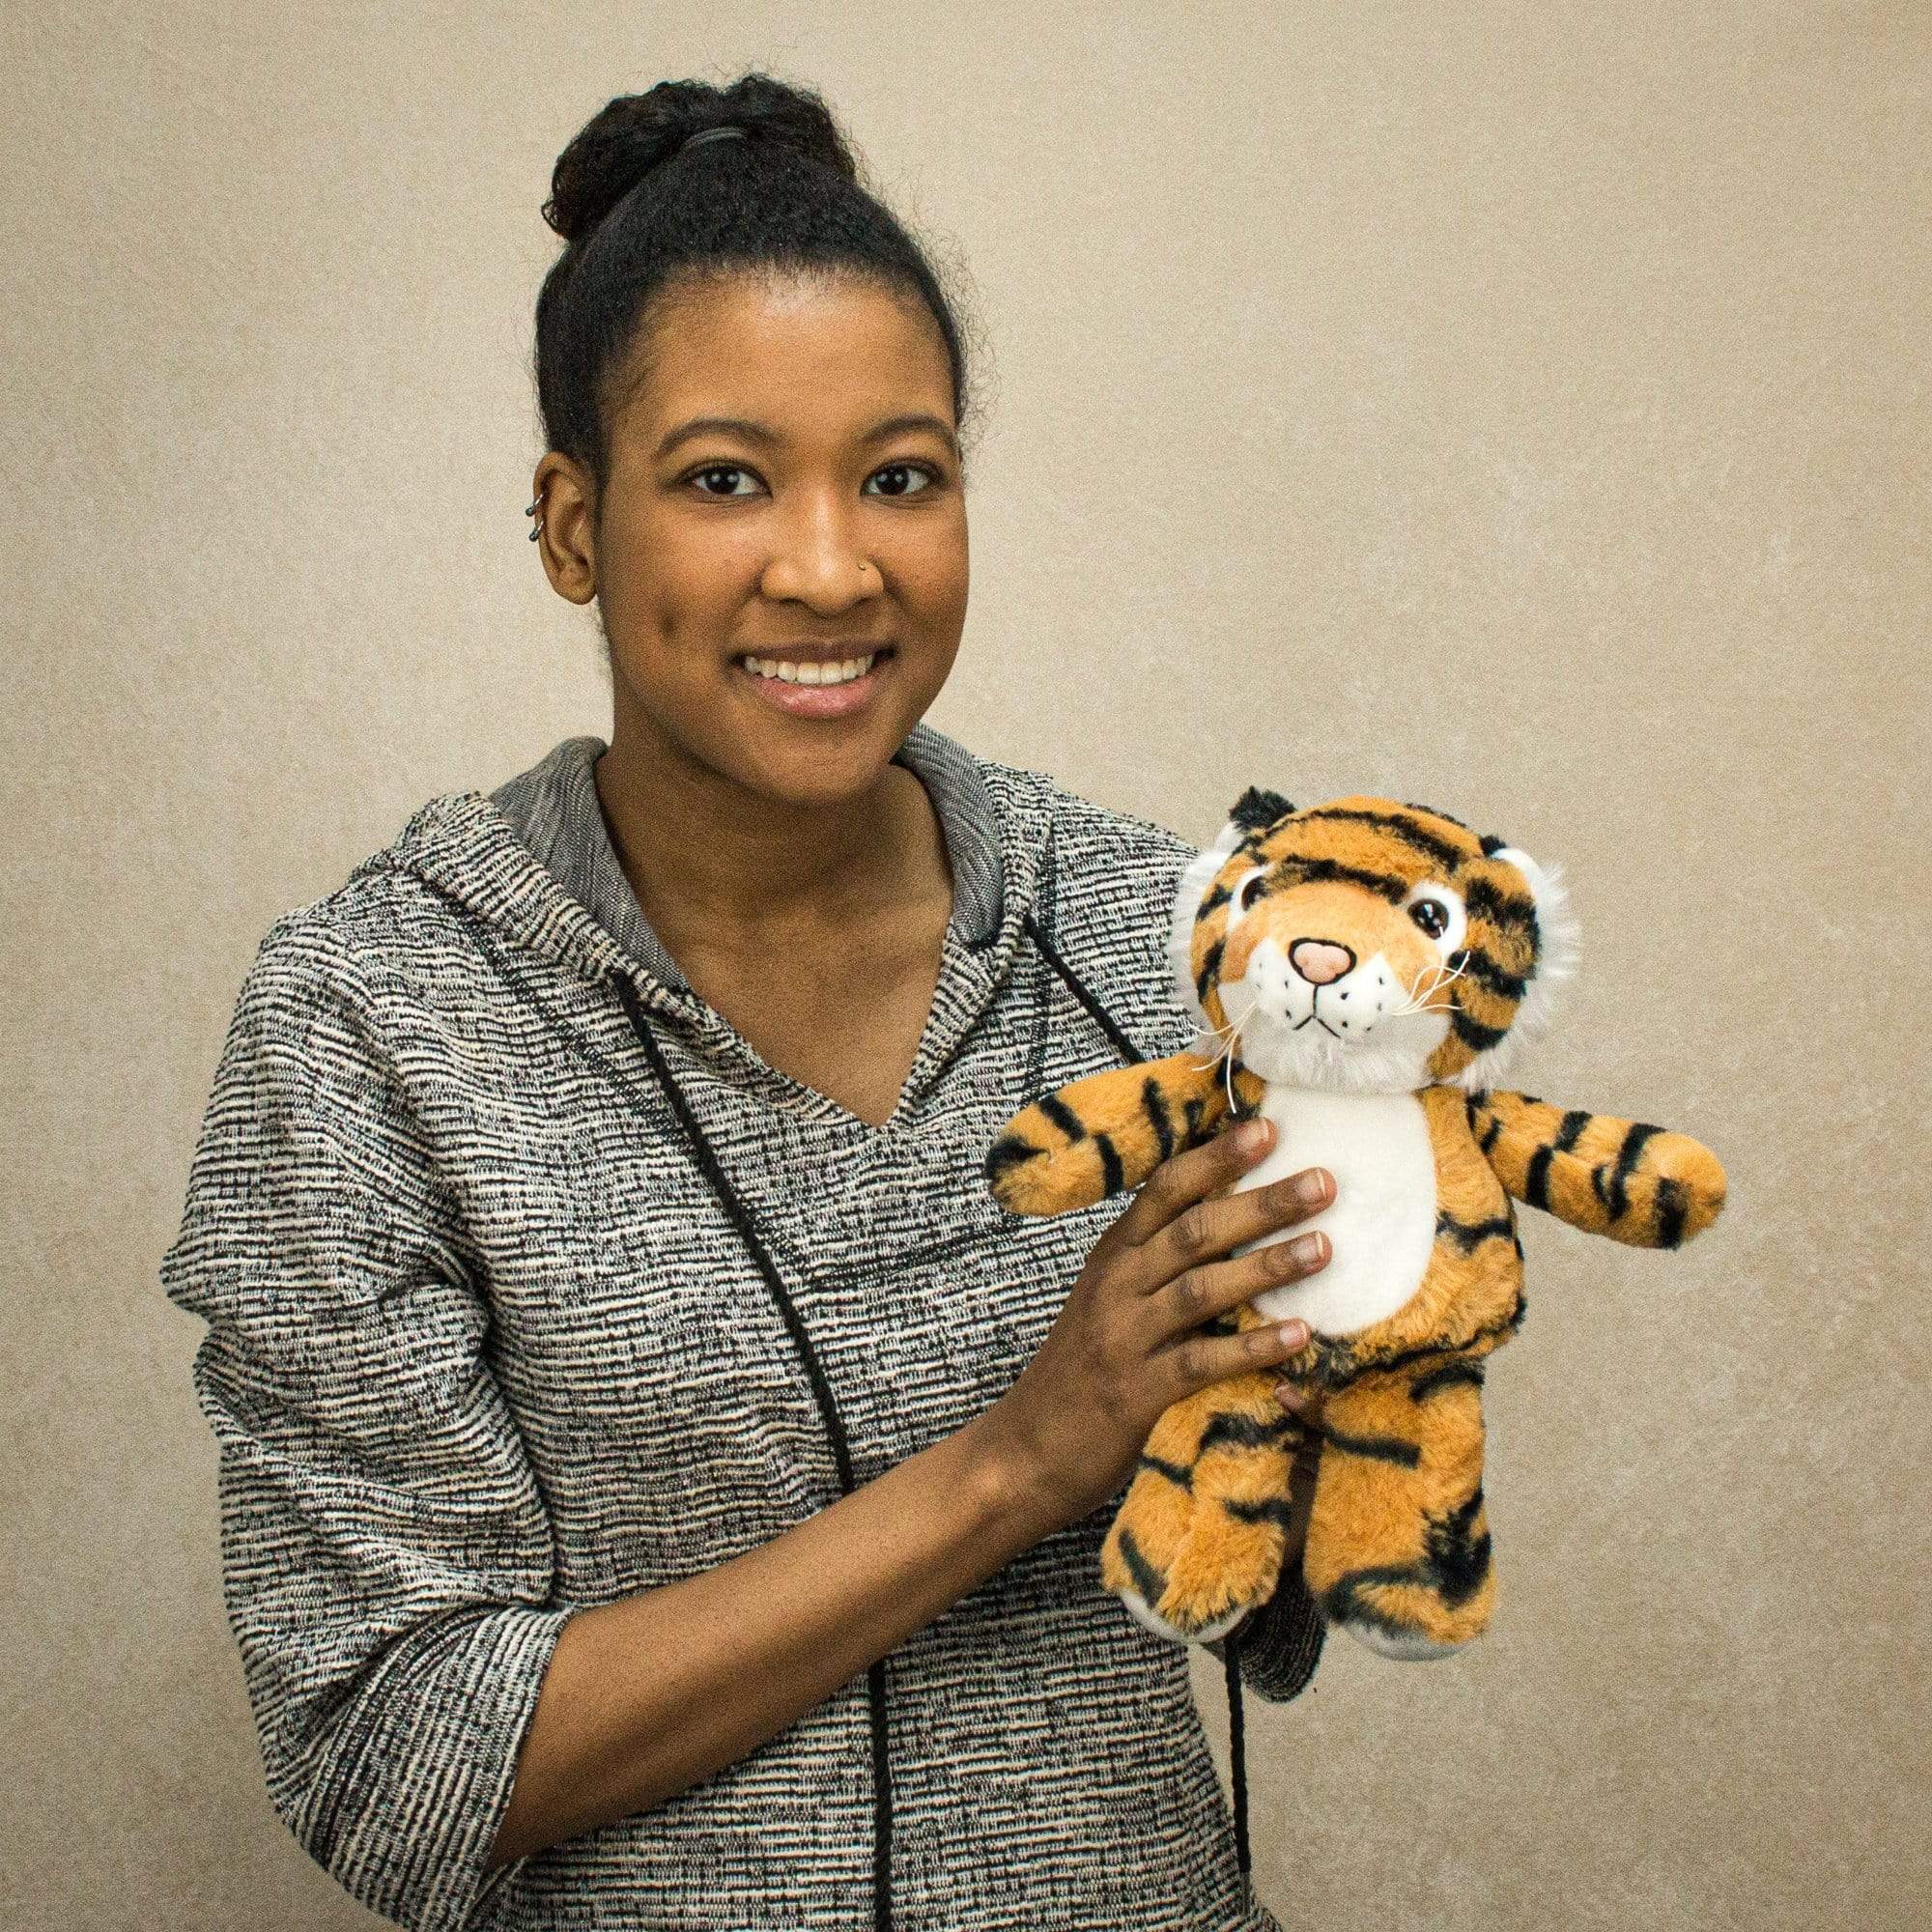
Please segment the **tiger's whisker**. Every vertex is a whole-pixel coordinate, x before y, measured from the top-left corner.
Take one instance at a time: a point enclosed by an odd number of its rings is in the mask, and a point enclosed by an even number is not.
[[[1241,1031],[1261,1006],[1261,999],[1258,991],[1255,999],[1234,1026],[1232,1035],[1223,1057],[1224,1082],[1228,1098],[1228,1110],[1232,1116],[1236,1110],[1236,1099],[1233,1087],[1233,1070]]]

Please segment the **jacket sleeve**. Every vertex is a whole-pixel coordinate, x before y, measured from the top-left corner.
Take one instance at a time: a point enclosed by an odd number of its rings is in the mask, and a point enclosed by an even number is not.
[[[1204,1647],[1225,1662],[1226,1644],[1233,1639],[1243,1683],[1266,1702],[1285,1703],[1297,1696],[1313,1677],[1322,1650],[1326,1625],[1306,1585],[1299,1563],[1287,1565],[1273,1596],[1222,1638],[1208,1641]]]
[[[549,1517],[520,1435],[485,1352],[491,1314],[466,1264],[455,1204],[338,940],[289,916],[268,934],[244,981],[192,1161],[184,1222],[159,1269],[169,1298],[209,1324],[193,1360],[193,1388],[216,1439],[223,1587],[274,1809],[311,1857],[370,1910],[421,1932],[456,1932],[523,1861],[484,1876],[544,1671],[571,1606],[551,1605],[555,1564]]]

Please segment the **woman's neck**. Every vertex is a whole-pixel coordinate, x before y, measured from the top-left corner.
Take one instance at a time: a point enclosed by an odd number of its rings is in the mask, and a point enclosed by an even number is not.
[[[922,782],[908,769],[889,764],[864,794],[822,807],[769,800],[671,753],[643,751],[620,728],[593,768],[596,792],[620,863],[654,931],[672,952],[762,951],[784,940],[803,941],[905,910],[906,901],[952,890],[943,834]]]

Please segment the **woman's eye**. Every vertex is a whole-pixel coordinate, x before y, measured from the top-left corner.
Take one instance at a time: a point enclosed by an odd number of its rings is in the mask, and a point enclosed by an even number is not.
[[[890,464],[875,472],[868,481],[887,480],[888,486],[878,493],[890,497],[901,497],[919,493],[935,481],[934,472],[926,466],[908,462]],[[907,479],[923,479],[916,485],[908,488]]]
[[[751,472],[739,466],[724,465],[710,465],[693,472],[690,479],[704,485],[703,493],[718,496],[732,496],[750,493],[727,487],[724,489],[713,489],[707,486],[712,479],[723,478],[748,479]]]
[[[1449,909],[1438,900],[1424,898],[1414,902],[1408,909],[1412,921],[1432,939],[1437,939],[1447,930],[1450,921]]]

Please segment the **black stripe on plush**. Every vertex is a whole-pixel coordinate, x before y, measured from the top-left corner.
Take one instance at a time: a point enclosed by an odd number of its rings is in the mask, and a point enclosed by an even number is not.
[[[1160,1158],[1164,1160],[1174,1153],[1175,1147],[1171,1116],[1157,1078],[1150,1074],[1144,1081],[1142,1089],[1142,1106],[1154,1133],[1159,1150]]]
[[[1204,956],[1202,968],[1195,978],[1196,996],[1205,1004],[1208,989],[1219,967],[1224,949],[1224,939],[1218,937],[1210,943]]]
[[[1358,885],[1394,904],[1400,904],[1409,890],[1407,882],[1396,877],[1342,865],[1332,861],[1291,854],[1279,862],[1282,867],[1293,873],[1298,881],[1315,883],[1341,882]]]
[[[1628,1182],[1635,1169],[1644,1145],[1662,1131],[1659,1127],[1640,1122],[1632,1123],[1625,1135],[1609,1183],[1609,1203],[1613,1216],[1620,1217],[1629,1208]]]
[[[1467,883],[1463,894],[1465,906],[1472,916],[1488,919],[1495,923],[1526,930],[1534,935],[1536,927],[1534,901],[1529,898],[1519,898],[1507,895],[1490,881],[1482,878],[1472,878]]]
[[[1467,1385],[1479,1388],[1484,1384],[1485,1373],[1482,1362],[1459,1357],[1419,1373],[1412,1379],[1410,1385],[1410,1399],[1419,1404],[1445,1388]]]
[[[1486,1050],[1498,1044],[1504,1037],[1504,1030],[1485,1026],[1473,1019],[1459,1005],[1452,1008],[1452,1026],[1458,1037],[1466,1044],[1479,1051]]]
[[[1048,1095],[1037,1102],[1042,1114],[1071,1144],[1086,1138],[1087,1130],[1085,1125],[1069,1107],[1056,1095]]]
[[[1043,1151],[1028,1143],[1015,1134],[1001,1137],[988,1151],[985,1162],[985,1173],[988,1182],[995,1187],[1014,1168],[1029,1160],[1040,1157]]]
[[[1183,1489],[1192,1489],[1192,1471],[1184,1466],[1143,1451],[1139,1459],[1139,1466],[1159,1474]]]
[[[1119,1191],[1124,1183],[1124,1171],[1120,1155],[1109,1133],[1100,1132],[1094,1138],[1102,1163],[1103,1198]]]
[[[1478,1223],[1463,1222],[1442,1209],[1438,1214],[1435,1233],[1438,1237],[1448,1236],[1462,1252],[1468,1253],[1486,1239],[1510,1236],[1514,1232],[1513,1225],[1507,1217],[1498,1217]]]
[[[1427,1566],[1443,1601],[1453,1607],[1466,1601],[1479,1588],[1491,1566],[1492,1539],[1487,1529],[1477,1534],[1472,1529],[1483,1503],[1483,1491],[1479,1484],[1469,1498],[1445,1518],[1429,1517],[1426,1535]]]
[[[1286,1497],[1274,1497],[1255,1501],[1222,1498],[1222,1507],[1227,1515],[1236,1520],[1246,1522],[1275,1522],[1285,1529],[1291,1526],[1292,1505]]]
[[[1465,947],[1461,950],[1464,975],[1497,996],[1520,1002],[1528,982],[1524,977],[1506,970],[1480,947]]]
[[[1674,1248],[1682,1242],[1688,1208],[1682,1183],[1665,1176],[1658,1180],[1657,1220],[1659,1245],[1665,1248]]]
[[[1166,1577],[1141,1551],[1129,1529],[1122,1523],[1120,1538],[1120,1552],[1133,1579],[1136,1588],[1151,1607],[1156,1605],[1166,1590]]]
[[[1546,1143],[1537,1149],[1528,1165],[1523,1191],[1523,1199],[1530,1205],[1547,1211],[1548,1208],[1548,1171],[1553,1159],[1554,1149]]]
[[[1401,1438],[1386,1436],[1350,1436],[1328,1426],[1322,1429],[1323,1445],[1362,1458],[1380,1461],[1411,1468],[1418,1466],[1421,1453],[1419,1445]]]
[[[1286,1415],[1270,1421],[1258,1421],[1236,1411],[1222,1411],[1212,1417],[1202,1432],[1197,1448],[1197,1456],[1205,1454],[1210,1449],[1230,1444],[1245,1448],[1259,1448],[1279,1442],[1296,1431],[1299,1425],[1294,1417]]]
[[[1385,831],[1452,870],[1475,855],[1400,814],[1344,808],[1321,808],[1305,810],[1300,815],[1303,822],[1321,819],[1365,823]]]
[[[1413,1565],[1368,1566],[1346,1575],[1322,1594],[1321,1607],[1329,1622],[1365,1626],[1396,1638],[1409,1638],[1417,1634],[1414,1626],[1379,1609],[1365,1599],[1361,1592],[1377,1585],[1405,1586],[1425,1586],[1425,1576]]]

